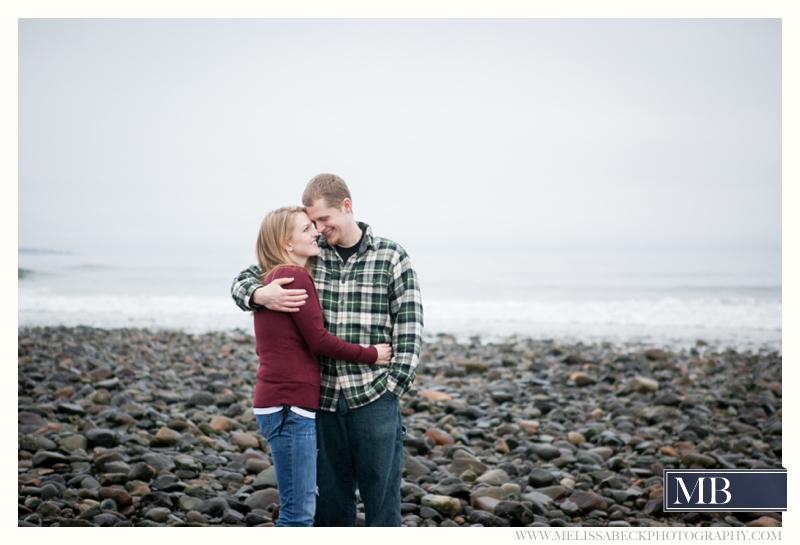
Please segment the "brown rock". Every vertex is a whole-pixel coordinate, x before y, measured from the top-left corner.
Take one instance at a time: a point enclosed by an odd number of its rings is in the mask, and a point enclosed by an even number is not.
[[[448,470],[454,475],[459,475],[468,470],[472,471],[476,475],[481,475],[488,469],[487,465],[480,461],[475,459],[464,457],[457,458],[454,458],[452,463],[448,466]]]
[[[533,420],[522,420],[519,424],[520,429],[529,435],[533,435],[537,433],[540,426],[540,422]]]
[[[434,402],[447,402],[452,400],[452,396],[446,393],[432,390],[422,390],[418,392],[419,396]]]
[[[65,398],[63,397],[69,398],[73,396],[74,394],[74,388],[70,387],[67,387],[57,390],[54,397],[57,399],[58,398]]]
[[[586,441],[585,437],[579,432],[572,431],[568,433],[568,441],[572,444],[576,446],[580,446],[582,444]]]
[[[782,527],[782,522],[767,516],[763,516],[759,518],[749,522],[747,524],[748,527]]]
[[[150,447],[170,447],[175,445],[181,440],[181,434],[166,427],[161,427],[150,442]]]
[[[716,460],[708,456],[703,455],[693,451],[688,451],[683,454],[681,458],[681,463],[688,467],[697,466],[701,468],[714,468],[717,464]]]
[[[583,387],[592,385],[596,383],[597,379],[585,373],[579,371],[572,374],[569,378],[579,387]]]
[[[129,483],[130,491],[130,496],[141,496],[150,493],[151,491],[147,484],[142,481],[134,480]]]
[[[663,447],[659,447],[659,451],[663,454],[667,456],[679,457],[677,451],[673,448],[669,446],[661,446]]]
[[[241,434],[234,435],[231,439],[231,443],[243,450],[250,448],[258,449],[260,446],[259,439],[250,433],[239,433]]]
[[[663,350],[659,349],[649,349],[645,351],[645,357],[652,361],[664,361],[668,359],[670,355],[669,353]]]
[[[467,374],[476,373],[481,373],[486,372],[489,368],[488,363],[481,361],[477,360],[468,361],[458,362],[457,365],[464,368]]]
[[[223,416],[216,416],[211,420],[209,424],[217,433],[225,431],[230,431],[232,428],[232,424],[231,420],[227,417]]]
[[[98,492],[100,498],[105,499],[109,498],[115,501],[120,508],[123,509],[128,506],[131,505],[132,501],[131,495],[123,489],[114,487],[101,487]]]
[[[607,507],[607,503],[603,497],[591,491],[577,490],[568,498],[586,513],[596,510],[606,511]]]
[[[503,453],[505,454],[510,452],[510,448],[505,440],[499,437],[494,443],[494,450],[497,452]]]
[[[454,443],[452,436],[442,430],[436,428],[433,428],[426,430],[425,435],[433,439],[437,444],[442,445],[449,445]]]
[[[601,418],[605,415],[605,414],[603,410],[599,408],[595,408],[595,409],[591,411],[586,415],[588,419],[595,420]]]

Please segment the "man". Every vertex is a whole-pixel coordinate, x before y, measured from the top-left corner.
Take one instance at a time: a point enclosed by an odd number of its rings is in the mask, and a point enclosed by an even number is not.
[[[321,400],[316,417],[318,438],[318,498],[314,526],[356,526],[357,519],[355,490],[357,485],[364,505],[367,526],[399,526],[404,431],[399,410],[399,397],[409,389],[415,377],[422,339],[423,313],[417,276],[405,251],[393,241],[374,236],[369,226],[354,220],[350,193],[343,179],[331,174],[319,174],[308,183],[302,198],[307,213],[321,235],[317,243],[323,249],[314,268],[314,277],[328,331],[350,343],[368,345],[391,343],[395,355],[389,367],[377,367],[319,357],[321,368]],[[294,311],[302,304],[316,304],[304,300],[307,296],[297,290],[284,290],[276,283],[263,287],[256,277],[260,271],[254,266],[242,272],[232,284],[232,296],[241,309],[250,310],[262,305],[273,310]]]

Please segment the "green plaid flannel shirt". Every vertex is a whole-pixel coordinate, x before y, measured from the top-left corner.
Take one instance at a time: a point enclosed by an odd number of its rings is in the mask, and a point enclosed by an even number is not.
[[[350,408],[356,408],[372,402],[387,390],[399,397],[410,388],[415,377],[422,343],[423,313],[418,279],[405,250],[393,241],[375,236],[368,225],[358,222],[359,227],[366,231],[358,250],[345,264],[323,236],[319,236],[318,243],[322,250],[314,269],[314,281],[321,300],[326,330],[349,343],[365,345],[388,343],[393,347],[393,359],[388,367],[349,362],[320,356],[321,374],[320,410],[335,411],[339,396],[342,392]],[[258,266],[250,266],[234,280],[231,289],[232,298],[242,310],[253,310],[250,299],[254,291],[262,285],[257,278],[261,271]]]

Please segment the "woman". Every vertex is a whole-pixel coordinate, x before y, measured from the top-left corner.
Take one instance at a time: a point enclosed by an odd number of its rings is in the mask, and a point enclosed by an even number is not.
[[[254,410],[262,434],[267,438],[273,457],[281,504],[277,526],[312,526],[315,512],[316,488],[316,431],[314,419],[320,396],[320,372],[316,354],[342,360],[387,366],[391,358],[391,346],[383,344],[366,348],[345,342],[325,331],[321,307],[311,274],[311,260],[321,251],[316,242],[318,234],[314,225],[301,207],[284,207],[268,213],[262,223],[257,242],[256,253],[262,273],[261,281],[266,284],[279,277],[294,277],[293,281],[283,287],[306,290],[309,295],[308,303],[295,313],[284,313],[261,308],[253,315],[259,366],[254,396]]]

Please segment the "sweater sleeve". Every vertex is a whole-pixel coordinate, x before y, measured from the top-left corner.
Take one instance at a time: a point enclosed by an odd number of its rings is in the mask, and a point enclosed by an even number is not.
[[[318,296],[311,276],[306,270],[298,267],[285,267],[274,276],[281,276],[294,277],[294,281],[284,286],[288,289],[305,289],[309,295],[308,304],[301,306],[299,312],[290,314],[303,337],[313,353],[335,359],[369,364],[373,364],[377,361],[378,353],[374,346],[366,347],[348,343],[331,334],[325,329],[322,311]]]

